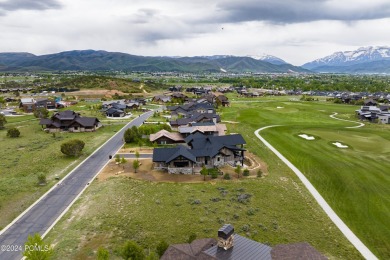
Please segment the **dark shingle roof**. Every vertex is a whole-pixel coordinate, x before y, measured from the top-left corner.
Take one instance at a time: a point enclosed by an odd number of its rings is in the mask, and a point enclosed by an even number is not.
[[[234,236],[234,246],[227,250],[222,249],[216,245],[207,250],[203,251],[201,255],[212,257],[212,259],[217,259],[224,260],[229,259],[234,260],[232,259],[258,260],[271,260],[271,247],[268,246],[249,239],[236,234]],[[207,259],[206,257],[201,259]]]
[[[194,162],[196,162],[196,157],[192,154],[190,150],[183,146],[179,145],[179,146],[172,148],[155,148],[153,151],[153,162],[163,162],[168,163],[180,156],[182,156]]]
[[[92,127],[98,123],[100,121],[96,118],[92,117],[78,117],[80,118],[76,118],[75,122],[77,122],[81,125],[85,127]]]
[[[178,244],[172,245],[166,250],[164,254],[160,259],[161,260],[187,260],[198,259],[199,254],[203,251],[208,249],[213,246],[217,244],[216,240],[212,238],[207,238],[205,239],[199,239],[195,240],[190,244]]]
[[[296,259],[307,260],[324,260],[328,259],[316,250],[316,249],[306,242],[301,242],[303,243],[298,243],[282,245],[278,245],[273,248],[271,252],[272,259],[279,260],[292,260]]]

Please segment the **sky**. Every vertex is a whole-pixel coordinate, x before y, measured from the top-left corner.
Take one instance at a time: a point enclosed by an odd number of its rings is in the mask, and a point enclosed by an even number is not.
[[[299,65],[331,54],[337,51],[348,51],[367,46],[390,46],[390,0],[384,0],[163,0],[0,0],[0,52],[28,52],[38,55],[54,53],[63,51],[92,49],[126,53],[145,56],[190,56],[213,55],[234,55],[239,56],[268,54],[276,56],[294,65]]]

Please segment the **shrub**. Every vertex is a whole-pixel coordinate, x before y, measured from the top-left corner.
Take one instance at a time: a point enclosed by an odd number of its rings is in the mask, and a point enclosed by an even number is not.
[[[130,240],[125,243],[121,250],[120,255],[123,259],[142,260],[146,257],[143,249],[137,244],[133,241]]]
[[[198,236],[194,233],[191,233],[188,238],[187,242],[190,243],[192,243],[197,237]]]
[[[7,122],[6,117],[2,114],[0,114],[0,130],[3,129],[4,129],[5,122],[6,124]]]
[[[225,180],[230,180],[231,179],[230,174],[226,173],[225,173],[223,177]]]
[[[212,171],[211,171],[210,175],[211,173],[211,178],[214,179],[216,179],[218,176],[218,171],[214,170]]]
[[[247,232],[251,229],[250,228],[249,224],[246,224],[241,227],[241,231],[246,232]]]
[[[250,175],[250,171],[248,169],[244,169],[243,174],[245,176],[249,176]]]
[[[7,133],[7,137],[16,138],[20,136],[20,131],[16,128],[12,128],[8,129]]]
[[[97,253],[97,260],[108,260],[109,258],[109,254],[108,250],[102,247],[99,247]]]
[[[50,259],[53,254],[53,250],[50,244],[46,244],[39,233],[35,233],[34,235],[29,235],[26,242],[25,243],[23,249],[25,249],[23,253],[23,256],[27,259],[35,259],[46,260]],[[35,250],[33,249],[38,248],[43,249],[41,250]]]
[[[41,185],[46,184],[46,175],[42,173],[37,176],[38,180],[38,184]]]
[[[85,145],[86,144],[82,141],[77,139],[72,139],[74,140],[71,140],[62,144],[61,147],[61,152],[66,155],[71,156],[76,156],[80,155]]]
[[[156,251],[160,258],[163,255],[169,246],[169,244],[164,240],[161,241],[157,244]]]
[[[45,108],[40,108],[36,109],[33,113],[36,118],[48,118],[49,114],[49,111]]]
[[[260,168],[257,172],[257,177],[260,177],[258,178],[263,177],[263,173],[261,169]]]

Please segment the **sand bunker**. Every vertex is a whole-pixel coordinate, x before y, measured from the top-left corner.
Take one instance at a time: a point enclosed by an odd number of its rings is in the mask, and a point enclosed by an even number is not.
[[[339,142],[334,142],[336,143],[331,143],[334,145],[338,147],[339,148],[348,148],[348,146],[347,145],[343,145],[343,144]]]
[[[282,107],[278,106],[277,109],[280,109],[285,107]]]
[[[307,140],[314,140],[315,138],[316,137],[305,135],[307,134],[301,134],[298,136]]]

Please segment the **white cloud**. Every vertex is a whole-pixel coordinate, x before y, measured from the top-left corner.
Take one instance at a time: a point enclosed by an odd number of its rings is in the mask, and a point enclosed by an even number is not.
[[[103,0],[86,0],[80,1],[72,0],[54,1],[48,0],[36,1],[48,8],[28,8],[24,5],[17,5],[11,12],[1,7],[5,0],[0,0],[0,52],[13,51],[26,51],[38,54],[43,54],[76,49],[95,49],[124,52],[139,55],[153,55],[186,56],[223,54],[242,55],[268,53],[279,57],[296,65],[342,50],[350,50],[361,46],[376,45],[387,45],[390,41],[387,29],[390,19],[386,17],[387,8],[378,12],[378,7],[388,6],[385,0],[369,1],[360,0],[354,1],[308,1],[312,3],[326,5],[328,10],[338,10],[338,14],[331,19],[324,19],[328,13],[319,13],[317,18],[307,19],[309,16],[289,22],[291,16],[287,15],[283,23],[274,23],[266,19],[227,19],[238,13],[221,8],[228,5],[239,7],[245,11],[244,4],[267,3],[271,7],[280,1],[247,1],[219,0],[211,4],[206,0],[193,1],[153,0],[149,1]],[[350,20],[338,18],[349,9],[362,17]],[[303,3],[298,0],[283,2],[288,10],[294,10],[289,4]],[[18,0],[18,4],[25,4],[30,1]]]

